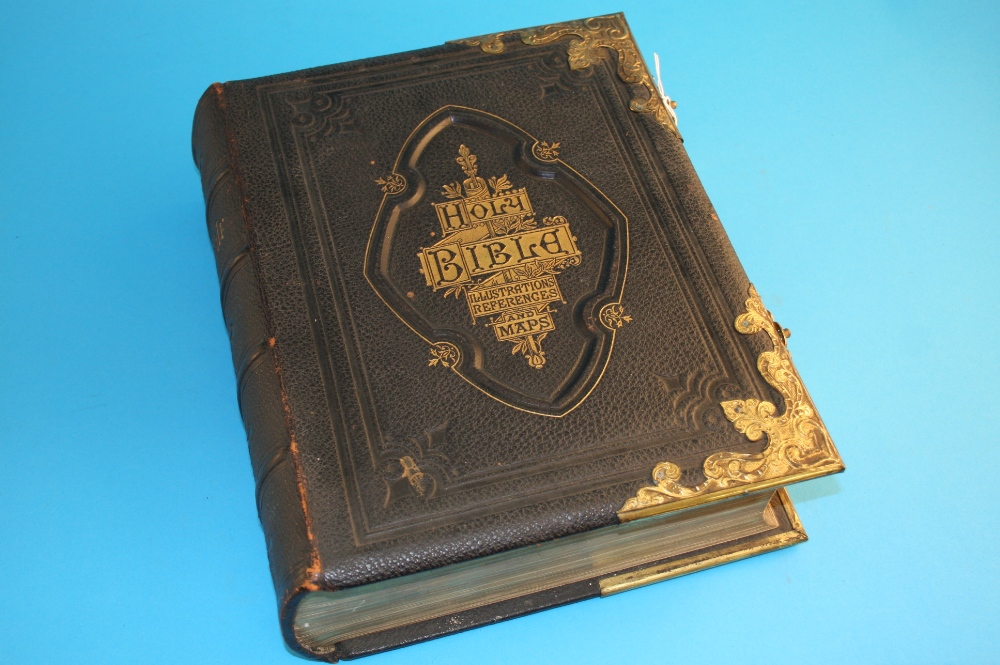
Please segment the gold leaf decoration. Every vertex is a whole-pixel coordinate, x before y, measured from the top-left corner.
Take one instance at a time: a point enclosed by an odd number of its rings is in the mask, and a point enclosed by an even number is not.
[[[540,346],[549,333],[543,333],[538,335],[529,335],[522,337],[512,349],[512,356],[520,353],[525,356],[529,365],[536,369],[541,369],[545,364],[545,353]]]
[[[502,176],[496,177],[491,177],[488,181],[489,184],[494,191],[494,196],[498,196],[507,191],[511,190],[513,187],[509,180],[507,175],[503,174]]]
[[[567,218],[560,215],[542,218],[546,229],[540,237],[552,241],[532,241],[529,252],[519,251],[522,234],[538,230],[538,222],[526,188],[515,189],[507,174],[485,178],[478,176],[478,160],[467,145],[460,144],[456,161],[468,177],[461,185],[456,182],[443,186],[443,194],[449,201],[432,203],[441,226],[442,237],[429,247],[421,247],[418,257],[426,284],[435,291],[444,290],[444,297],[466,298],[474,326],[479,318],[487,318],[498,341],[513,344],[513,355],[522,354],[531,368],[542,369],[546,364],[546,355],[541,345],[557,324],[550,303],[565,302],[556,277],[565,268],[582,264],[581,254]],[[475,248],[488,238],[503,247],[519,252],[520,257],[509,265],[505,262],[481,266]],[[441,273],[437,258],[439,250],[450,253],[457,246],[458,250],[449,261],[461,262],[464,267],[453,280]],[[434,346],[428,365],[454,367],[459,363],[448,348]],[[474,264],[464,264],[469,250]],[[510,293],[518,295],[520,299],[509,297]]]
[[[453,368],[461,361],[461,352],[455,345],[448,342],[440,342],[431,346],[430,351],[431,358],[429,358],[428,366],[437,366],[439,363],[442,367],[449,368]]]
[[[465,285],[460,285],[446,289],[443,297],[446,298],[453,295],[457,299],[461,298],[465,293]]]
[[[542,161],[549,162],[557,161],[559,154],[560,142],[551,142],[544,141],[540,142],[536,142],[531,149],[535,157]]]
[[[380,185],[381,190],[386,194],[393,195],[400,193],[406,188],[406,181],[404,177],[397,173],[391,173],[390,175],[384,178],[379,178],[375,180],[376,184]]]
[[[469,38],[451,41],[447,43],[466,45],[472,47],[480,47],[483,52],[491,54],[498,54],[503,52],[505,47],[501,37],[506,34],[511,34],[511,32],[501,32]]]
[[[632,98],[630,108],[635,112],[652,114],[658,123],[680,138],[672,113],[666,107],[641,57],[627,25],[620,13],[528,29],[521,32],[522,41],[529,45],[544,45],[569,37],[573,37],[568,46],[569,69],[582,69],[601,61],[607,49],[617,52],[617,69],[619,78],[626,83],[645,87],[649,93],[646,98]]]
[[[632,317],[625,313],[624,307],[618,303],[613,303],[602,308],[599,317],[602,324],[610,330],[616,330],[621,328],[627,323],[632,322]]]
[[[456,159],[456,161],[467,175],[471,177],[476,176],[478,168],[476,165],[477,159],[476,155],[472,154],[470,149],[462,143],[459,148],[459,155]]]
[[[416,461],[410,456],[404,456],[398,460],[403,471],[400,479],[406,479],[416,492],[418,496],[423,497],[427,490],[426,476],[420,469]]]
[[[567,49],[569,67],[574,70],[583,69],[601,61],[607,49],[617,52],[617,69],[619,78],[627,84],[644,86],[648,92],[647,98],[632,98],[630,108],[635,112],[652,114],[657,122],[680,139],[681,137],[676,125],[676,117],[655,85],[649,71],[645,65],[623,16],[619,14],[603,16],[519,30],[522,43],[529,45],[545,45],[572,36]],[[501,37],[509,31],[452,41],[448,43],[479,47],[484,52],[492,54],[504,53],[505,47]],[[554,161],[555,157],[546,160],[536,152],[536,156],[545,161]]]
[[[457,182],[443,185],[442,193],[445,197],[450,199],[457,198],[461,198],[463,195],[461,184]]]
[[[757,365],[759,373],[784,399],[785,411],[778,416],[774,403],[753,398],[721,402],[721,408],[736,430],[754,442],[767,435],[768,445],[760,454],[723,452],[710,455],[703,464],[704,482],[694,486],[680,485],[681,469],[670,461],[658,463],[652,473],[655,486],[643,487],[619,509],[619,519],[626,520],[661,511],[647,509],[674,503],[679,507],[696,502],[698,497],[711,493],[717,498],[758,489],[763,489],[843,470],[843,463],[793,364],[782,331],[763,304],[754,287],[750,284],[745,312],[736,318],[735,326],[738,333],[750,335],[763,331],[770,337],[773,349],[759,354]]]

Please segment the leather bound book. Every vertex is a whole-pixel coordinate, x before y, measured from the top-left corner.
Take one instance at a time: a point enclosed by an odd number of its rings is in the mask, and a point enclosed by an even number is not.
[[[749,282],[683,148],[669,100],[658,92],[621,14],[459,40],[428,49],[210,87],[197,106],[193,134],[194,156],[200,170],[256,489],[285,640],[302,655],[332,661],[365,655],[553,606],[620,591],[805,540],[783,485],[843,470],[843,464],[791,361],[785,337]]]

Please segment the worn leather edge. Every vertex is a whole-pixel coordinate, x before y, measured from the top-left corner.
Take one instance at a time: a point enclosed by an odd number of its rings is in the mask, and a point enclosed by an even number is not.
[[[279,620],[287,646],[305,657],[336,661],[335,653],[312,653],[297,642],[293,629],[294,611],[304,594],[319,589],[321,564],[311,529],[305,485],[281,373],[279,347],[275,340],[255,254],[253,228],[246,210],[246,187],[240,171],[238,147],[226,115],[225,85],[216,83],[207,89],[197,104],[192,132],[192,152],[201,175],[206,205],[206,221],[219,268],[222,308],[233,351],[240,411],[245,426],[256,483],[258,514],[264,531],[271,571],[279,606]],[[222,244],[227,233],[243,242]],[[231,268],[239,263],[250,264],[237,272]],[[240,279],[245,280],[241,290],[233,285]]]

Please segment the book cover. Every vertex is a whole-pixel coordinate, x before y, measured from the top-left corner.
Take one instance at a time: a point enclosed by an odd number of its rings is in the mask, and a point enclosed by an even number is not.
[[[359,656],[559,604],[616,591],[800,541],[804,535],[782,485],[843,470],[841,460],[791,360],[785,336],[752,288],[686,155],[672,110],[659,93],[620,14],[477,37],[418,51],[209,87],[196,111],[192,145],[202,181],[257,495],[285,639],[299,653],[332,661]],[[366,602],[368,615],[353,624],[345,618]]]

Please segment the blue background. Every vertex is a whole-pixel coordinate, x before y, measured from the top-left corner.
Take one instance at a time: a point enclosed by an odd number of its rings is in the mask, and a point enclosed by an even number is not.
[[[660,53],[667,92],[676,99],[688,150],[746,268],[778,320],[794,331],[790,348],[849,468],[846,474],[797,486],[791,491],[812,540],[801,546],[601,600],[594,600],[370,658],[366,664],[560,662],[589,663],[983,663],[1000,661],[997,552],[998,280],[1000,161],[1000,9],[990,3],[833,3],[448,2],[61,3],[3,1],[0,23],[0,663],[153,664],[300,663],[281,644],[230,359],[189,135],[194,104],[208,84],[434,45],[464,36],[624,10],[647,60]]]

